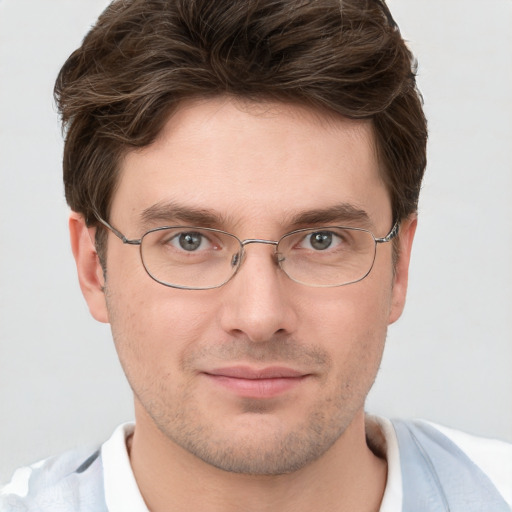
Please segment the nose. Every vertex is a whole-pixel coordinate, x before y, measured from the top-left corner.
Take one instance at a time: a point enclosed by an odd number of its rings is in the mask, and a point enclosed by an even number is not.
[[[242,264],[236,276],[222,288],[222,305],[220,317],[221,325],[224,331],[236,336],[244,336],[254,342],[263,342],[270,341],[274,335],[290,334],[295,330],[297,319],[292,298],[294,283],[285,276],[276,263],[274,244],[270,245],[263,245],[255,244],[245,248]]]

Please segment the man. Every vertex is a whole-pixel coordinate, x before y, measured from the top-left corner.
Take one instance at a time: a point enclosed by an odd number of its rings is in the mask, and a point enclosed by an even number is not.
[[[114,1],[60,72],[55,92],[67,132],[64,159],[65,194],[71,208],[70,235],[81,287],[94,319],[111,324],[115,345],[134,394],[136,423],[120,427],[98,451],[70,453],[19,471],[2,493],[0,510],[188,511],[275,510],[381,511],[510,510],[512,488],[509,478],[511,447],[501,443],[476,439],[422,422],[394,422],[364,415],[364,401],[378,370],[388,325],[398,319],[404,306],[419,190],[425,166],[426,125],[412,70],[412,59],[386,6],[380,1],[293,0],[171,1]]]

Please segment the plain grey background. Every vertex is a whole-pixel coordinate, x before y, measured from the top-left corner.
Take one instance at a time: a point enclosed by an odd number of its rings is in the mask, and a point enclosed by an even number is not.
[[[422,417],[475,433],[512,440],[512,99],[512,0],[389,0],[390,8],[419,60],[419,84],[424,96],[430,125],[429,162],[420,205],[420,219],[411,269],[409,299],[403,318],[389,330],[387,353],[367,406],[370,411],[390,416]],[[102,442],[118,423],[132,418],[131,393],[117,362],[108,327],[91,319],[79,290],[67,236],[67,213],[61,181],[62,138],[52,98],[53,80],[68,54],[74,50],[107,2],[102,0],[0,0],[0,481],[6,481],[15,467],[81,444]]]

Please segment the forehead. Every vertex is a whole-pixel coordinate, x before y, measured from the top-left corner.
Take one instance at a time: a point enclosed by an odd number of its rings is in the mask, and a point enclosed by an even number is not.
[[[156,141],[148,147],[128,153],[122,161],[118,186],[113,200],[112,215],[129,223],[140,222],[142,213],[155,205],[170,204],[213,212],[227,225],[257,219],[279,223],[307,211],[345,204],[366,212],[370,218],[382,216],[390,209],[389,196],[381,179],[371,123],[367,121],[351,120],[300,105],[268,102],[258,103],[222,97],[184,103],[169,119]]]

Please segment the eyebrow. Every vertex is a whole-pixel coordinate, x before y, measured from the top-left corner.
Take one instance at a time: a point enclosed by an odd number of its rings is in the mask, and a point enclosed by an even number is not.
[[[349,224],[357,223],[359,227],[366,228],[372,225],[369,215],[366,211],[349,203],[340,203],[329,207],[310,210],[299,213],[291,217],[290,222],[291,226],[304,226],[336,223]]]
[[[157,223],[171,224],[178,223],[183,223],[194,226],[207,227],[215,227],[225,224],[225,218],[217,213],[211,210],[186,206],[170,201],[166,201],[157,203],[143,210],[141,214],[141,220],[143,227],[148,227],[153,226]]]
[[[164,225],[183,224],[192,226],[216,228],[229,224],[228,219],[224,216],[212,210],[187,206],[171,201],[163,201],[144,209],[140,216],[143,228],[150,228],[158,224]],[[321,208],[286,214],[281,222],[291,229],[296,229],[302,227],[324,225],[335,223],[341,224],[357,224],[357,227],[367,228],[373,225],[366,211],[349,203],[341,203],[325,208]]]

